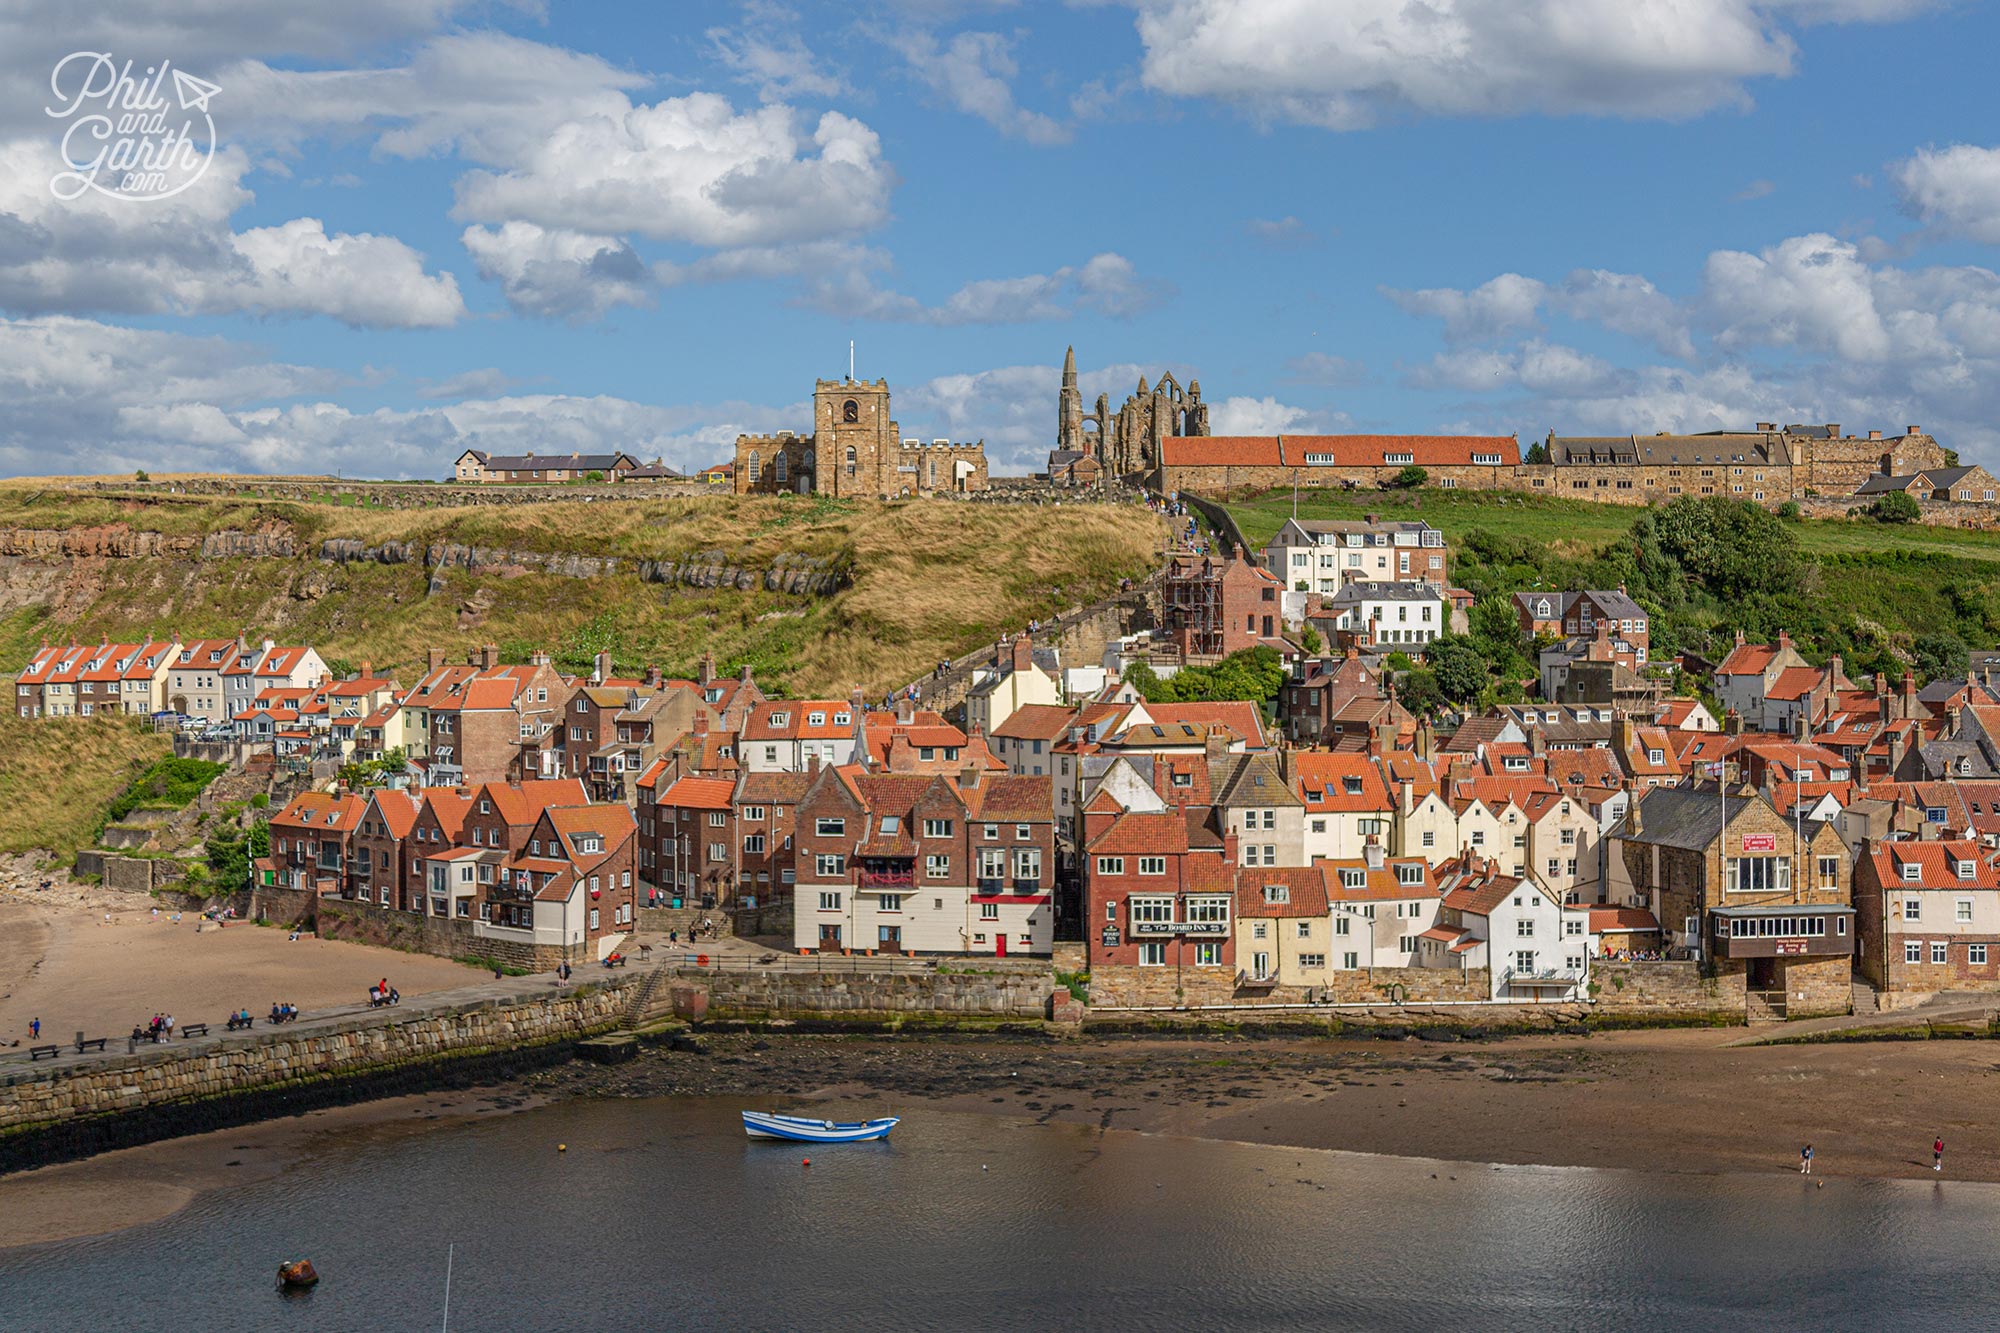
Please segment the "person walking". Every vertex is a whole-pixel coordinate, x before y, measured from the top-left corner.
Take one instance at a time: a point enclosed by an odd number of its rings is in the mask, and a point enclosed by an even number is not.
[[[166,1015],[164,1027],[167,1041],[171,1042],[173,1039],[173,1032],[175,1025],[175,1017],[170,1013]]]
[[[31,1039],[38,1039],[41,1025],[38,1016],[31,1018],[30,1028],[31,1032]]]
[[[1940,1173],[1942,1169],[1942,1160],[1944,1149],[1944,1141],[1940,1135],[1935,1139],[1933,1147],[1934,1159],[1934,1171]]]
[[[1800,1170],[1801,1174],[1811,1175],[1814,1149],[1809,1142],[1801,1148],[1801,1165]]]

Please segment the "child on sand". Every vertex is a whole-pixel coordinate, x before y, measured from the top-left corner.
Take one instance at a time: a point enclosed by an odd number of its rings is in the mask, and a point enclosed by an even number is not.
[[[1813,1155],[1813,1146],[1809,1143],[1801,1148],[1801,1174],[1811,1174]]]
[[[1942,1157],[1944,1149],[1944,1141],[1940,1135],[1934,1142],[1934,1171],[1941,1173],[1942,1165]]]

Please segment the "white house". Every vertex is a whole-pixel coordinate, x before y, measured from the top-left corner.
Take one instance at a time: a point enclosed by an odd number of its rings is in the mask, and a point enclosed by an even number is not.
[[[1422,583],[1356,582],[1348,585],[1325,600],[1322,611],[1311,619],[1331,625],[1334,633],[1326,635],[1330,640],[1363,648],[1423,647],[1449,630],[1449,606],[1437,585]]]
[[[1492,1000],[1531,1003],[1573,1001],[1585,994],[1590,960],[1598,950],[1590,932],[1590,908],[1564,905],[1560,896],[1531,874],[1519,877],[1500,874],[1491,861],[1470,855],[1441,869],[1439,885],[1442,895],[1438,924],[1421,938],[1414,965],[1462,970],[1488,968]]]

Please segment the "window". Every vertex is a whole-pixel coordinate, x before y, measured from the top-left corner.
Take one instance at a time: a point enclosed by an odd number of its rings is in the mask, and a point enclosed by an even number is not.
[[[997,921],[999,916],[999,904],[990,902],[980,904],[980,917],[982,921]]]
[[[1222,965],[1222,944],[1215,942],[1203,942],[1196,945],[1194,962],[1197,967],[1216,967]]]
[[[1406,862],[1396,864],[1396,878],[1399,885],[1409,886],[1420,885],[1424,882],[1424,865],[1418,862]]]
[[[1916,921],[1921,919],[1921,899],[1913,897],[1905,899],[1903,916],[1906,921]]]
[[[1944,942],[1932,942],[1930,946],[1930,962],[1935,965],[1944,965],[1948,960],[1948,945]]]
[[[1580,936],[1584,934],[1584,921],[1571,919],[1564,922],[1564,935],[1569,936]]]
[[[762,821],[765,817],[765,808],[758,806],[744,806],[740,818],[748,822]]]
[[[743,843],[744,853],[753,855],[762,854],[765,850],[765,836],[761,834],[745,836]]]
[[[1015,824],[1015,836],[1017,840],[1030,840],[1033,835],[1031,824]]]
[[[841,892],[832,891],[819,893],[819,908],[823,911],[836,911],[841,909],[843,896]]]
[[[1252,929],[1252,935],[1255,940],[1262,940],[1268,938],[1268,924],[1260,921],[1253,924]]]
[[[1124,874],[1124,862],[1122,857],[1111,857],[1101,856],[1096,859],[1096,873],[1100,875],[1108,875],[1115,876]]]
[[[1142,924],[1164,924],[1173,921],[1173,902],[1171,898],[1139,897],[1135,896],[1128,901],[1131,919],[1135,926]]]
[[[1187,905],[1187,920],[1191,922],[1224,923],[1228,922],[1230,900],[1226,897],[1205,897],[1203,898],[1189,898]]]
[[[997,840],[1000,835],[998,824],[989,824],[983,825],[982,835],[985,840]]]
[[[1530,938],[1535,935],[1535,921],[1531,918],[1517,919],[1517,937]]]
[[[1983,966],[1988,963],[1988,946],[1984,943],[1968,945],[1968,963],[1972,965]]]
[[[1536,968],[1536,962],[1537,954],[1533,951],[1523,950],[1515,953],[1515,970],[1526,973],[1532,973]]]
[[[1358,890],[1365,888],[1366,876],[1366,869],[1359,867],[1341,867],[1339,871],[1341,887],[1348,890]]]
[[[1787,857],[1745,857],[1729,860],[1727,864],[1727,891],[1744,893],[1765,893],[1789,890],[1789,863]]]
[[[1263,888],[1263,900],[1267,903],[1289,903],[1289,886],[1281,884],[1265,884]]]
[[[885,834],[892,834],[897,832],[900,826],[900,817],[893,815],[883,815],[880,820],[880,830]]]
[[[708,826],[713,827],[722,827],[726,825],[727,813],[722,811],[711,811],[708,816]]]
[[[1354,971],[1358,969],[1358,954],[1350,951],[1342,954],[1342,966],[1344,970]]]
[[[1141,943],[1139,947],[1139,965],[1144,966],[1164,966],[1166,961],[1166,946],[1162,943]]]
[[[1976,876],[1976,864],[1973,860],[1961,859],[1956,862],[1956,870],[1957,878],[1961,880],[1973,880]]]
[[[1819,887],[1823,889],[1831,889],[1837,886],[1839,858],[1832,856],[1822,856],[1817,859],[1817,875]]]
[[[1425,848],[1433,848],[1435,845],[1435,831],[1425,830],[1421,836],[1421,846]]]
[[[1334,935],[1339,936],[1347,936],[1351,934],[1351,918],[1345,915],[1341,915],[1334,918]]]
[[[844,818],[818,818],[815,822],[815,831],[817,837],[844,836]]]
[[[952,836],[952,821],[945,819],[924,819],[923,824],[923,836],[927,838],[946,838]]]
[[[845,874],[845,856],[822,854],[816,857],[816,871],[819,878],[833,878]]]
[[[1904,862],[1901,867],[1901,877],[1906,882],[1919,882],[1921,878],[1921,866],[1915,862]]]
[[[1303,920],[1296,922],[1296,938],[1306,939],[1310,938],[1311,932],[1311,922]]]
[[[948,879],[950,874],[949,855],[927,855],[925,859],[926,865],[926,879]]]
[[[1014,854],[1015,879],[1022,881],[1039,881],[1041,877],[1042,864],[1040,848],[1017,848]]]

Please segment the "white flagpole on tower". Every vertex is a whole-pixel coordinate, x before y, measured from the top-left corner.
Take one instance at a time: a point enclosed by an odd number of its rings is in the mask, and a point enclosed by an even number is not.
[[[850,340],[850,370],[848,378],[850,382],[854,380],[855,366],[855,345],[853,340]]]

